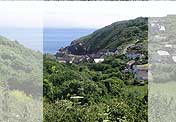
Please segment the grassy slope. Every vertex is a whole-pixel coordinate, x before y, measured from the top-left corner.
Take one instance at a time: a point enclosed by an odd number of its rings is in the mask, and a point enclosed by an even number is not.
[[[25,48],[24,46],[20,44],[16,41],[12,41],[6,38],[1,36],[0,39],[0,73],[1,81],[7,81],[12,89],[12,87],[13,87],[21,89],[21,87],[25,87],[28,83],[28,86],[31,84],[38,86],[41,82],[43,69],[42,66],[43,68],[43,57],[41,53],[39,52],[33,51],[30,49]],[[23,84],[27,83],[26,85]]]
[[[110,25],[96,31],[91,34],[76,40],[72,46],[70,47],[76,46],[76,44],[81,42],[83,45],[84,49],[86,49],[88,53],[91,53],[96,52],[100,50],[107,49],[113,50],[117,48],[118,47],[122,46],[122,48],[127,44],[136,42],[137,39],[142,41],[147,39],[148,29],[148,20],[149,19],[140,17],[133,20],[124,21],[116,22]]]

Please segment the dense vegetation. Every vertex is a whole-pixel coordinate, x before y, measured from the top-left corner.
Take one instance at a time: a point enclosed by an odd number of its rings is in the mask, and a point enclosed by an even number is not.
[[[34,122],[41,119],[41,106],[40,91],[42,87],[41,79],[43,70],[43,106],[44,122],[104,122],[108,121],[113,122],[119,122],[123,121],[132,122],[136,122],[147,121],[148,117],[148,107],[147,80],[143,85],[139,85],[140,81],[134,78],[134,74],[124,71],[126,64],[129,60],[125,55],[117,55],[105,57],[105,61],[101,63],[90,63],[86,62],[78,64],[60,63],[56,60],[45,55],[42,57],[41,53],[33,51],[22,46],[16,41],[10,41],[2,36],[0,39],[0,64],[1,68],[0,96],[2,99],[0,103],[0,107],[4,111],[0,111],[0,121],[5,118],[8,121],[27,121]],[[113,50],[121,47],[123,48],[132,43],[138,46],[143,45],[138,51],[145,55],[147,54],[147,48],[142,48],[147,44],[145,40],[147,35],[147,18],[138,18],[134,20],[118,22],[97,31],[72,43],[73,48],[80,46],[77,51],[83,53],[91,53],[106,49]],[[146,57],[139,63],[147,63],[147,56]],[[77,43],[81,41],[81,45]]]
[[[10,88],[11,90],[16,89],[24,91],[28,94],[36,95],[36,89],[37,91],[38,87],[42,87],[41,78],[42,80],[42,69],[43,65],[42,64],[43,58],[41,53],[25,48],[24,46],[20,44],[16,41],[11,41],[8,39],[4,37],[0,37],[0,67],[1,81],[7,81]],[[32,92],[31,89],[31,88],[34,88]]]
[[[70,63],[60,63],[55,59],[48,55],[44,55],[44,78],[43,82],[44,106],[44,122],[52,121],[53,122],[123,122],[146,122],[148,119],[148,100],[147,81],[145,81],[143,85],[139,85],[141,81],[134,78],[134,74],[131,72],[126,72],[125,69],[127,62],[131,60],[125,54],[133,51],[144,55],[143,58],[137,58],[135,59],[138,64],[144,64],[148,63],[148,51],[147,46],[148,22],[147,18],[140,17],[136,19],[132,20],[117,22],[96,31],[88,36],[82,37],[72,42],[71,45],[61,50],[61,51],[75,55],[97,54],[97,52],[107,50],[108,50],[113,52],[120,48],[122,53],[113,55],[105,56],[105,60],[101,63],[86,62],[82,62],[78,64]]]
[[[150,66],[149,70],[152,74],[153,75],[148,78],[150,78],[149,85],[149,109],[148,107],[149,115],[149,121],[154,122],[158,121],[162,122],[169,121],[174,122],[176,119],[176,95],[175,97],[176,83],[175,81],[176,77],[176,66],[174,58],[175,56],[175,52],[176,46],[175,48],[176,28],[176,16],[174,15],[169,15],[165,17],[161,17],[151,18],[149,20],[150,23],[157,23],[159,26],[164,28],[163,30],[159,30],[155,25],[152,29],[152,26],[149,26],[149,46],[148,44],[149,50],[149,62]],[[165,51],[169,54],[166,58],[166,56],[162,56],[157,53],[159,50]],[[169,47],[165,46],[167,45],[172,45]]]
[[[33,122],[40,121],[42,116],[42,108],[42,99],[41,101],[42,93],[42,82],[43,74],[42,76],[43,68],[43,55],[40,53],[26,48],[22,45],[20,44],[16,41],[11,41],[8,39],[4,37],[0,37],[0,121],[9,122],[21,122],[28,121]]]
[[[104,50],[109,49],[107,50],[113,51],[117,49],[118,48],[123,47],[123,45],[125,45],[129,43],[132,43],[137,40],[147,40],[148,30],[148,20],[149,19],[140,17],[135,19],[124,21],[119,21],[98,30],[89,35],[82,37],[74,41],[73,41],[71,45],[65,48],[65,50],[67,50],[73,54],[79,55],[86,54],[96,53],[98,51]]]
[[[97,121],[102,122],[106,120],[113,121],[121,121],[136,122],[147,121],[147,85],[141,86],[136,85],[137,80],[134,79],[133,74],[129,73],[124,73],[123,70],[128,60],[125,56],[119,56],[107,57],[103,63],[94,64],[96,63],[86,63],[77,65],[75,64],[62,64],[53,59],[48,58],[46,54],[44,57],[44,106],[44,121],[46,122],[50,121],[57,122],[93,122]]]

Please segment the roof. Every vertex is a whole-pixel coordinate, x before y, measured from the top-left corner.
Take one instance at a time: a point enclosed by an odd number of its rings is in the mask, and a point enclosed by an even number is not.
[[[135,63],[135,60],[130,60],[132,61],[127,62],[127,65],[131,65]]]
[[[100,59],[94,59],[95,63],[103,62],[105,60],[102,58],[98,58]]]
[[[141,70],[138,72],[137,72],[136,76],[137,75],[143,79],[148,79],[148,72],[144,71],[145,70]]]
[[[156,52],[161,56],[169,56],[170,54],[166,51],[160,50]]]
[[[139,70],[148,70],[148,64],[143,64],[145,65],[135,65],[135,67]]]

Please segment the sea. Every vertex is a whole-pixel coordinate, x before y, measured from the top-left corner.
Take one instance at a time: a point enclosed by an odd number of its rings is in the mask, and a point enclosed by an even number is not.
[[[55,54],[61,47],[65,47],[69,45],[74,40],[86,35],[90,34],[96,30],[97,29],[83,28],[68,28],[64,29],[60,28],[25,28],[3,27],[5,28],[0,28],[0,36],[3,36],[13,41],[18,41],[18,42],[26,47],[36,51],[39,51],[45,53]]]
[[[33,50],[43,52],[43,28],[30,28],[14,27],[1,27],[0,30],[0,36],[3,36],[11,40],[12,41],[17,41],[25,47]]]
[[[74,29],[72,28],[63,29],[57,28],[44,28],[43,35],[44,39],[43,37],[43,52],[46,53],[55,54],[58,50],[59,49],[62,47],[66,47],[66,46],[70,45],[70,43],[74,40],[86,35],[90,34],[96,30],[97,29],[91,29],[83,28],[85,29],[79,28]]]

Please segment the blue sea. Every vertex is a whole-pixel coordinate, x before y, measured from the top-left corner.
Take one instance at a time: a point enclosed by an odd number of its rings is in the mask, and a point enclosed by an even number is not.
[[[49,53],[53,54],[57,52],[56,51],[62,47],[66,47],[66,46],[70,45],[70,43],[74,40],[91,33],[97,29],[61,29],[49,28],[45,28],[43,32],[44,32],[43,35],[44,39],[43,37],[44,43],[43,42],[44,49],[43,47],[44,53]]]
[[[55,54],[58,49],[62,47],[68,46],[72,41],[86,35],[91,33],[95,31],[97,29],[72,29],[63,29],[57,28],[59,29],[53,28],[24,28],[4,27],[5,28],[0,28],[0,35],[10,39],[11,40],[16,40],[23,45],[28,48],[33,49],[31,50],[42,51],[40,52]]]
[[[11,40],[12,41],[16,40],[17,41],[21,44],[28,48],[33,49],[31,50],[41,51],[42,53],[43,49],[43,29],[41,28],[26,28],[10,27],[3,27],[1,28],[0,29],[0,36],[3,36]]]

